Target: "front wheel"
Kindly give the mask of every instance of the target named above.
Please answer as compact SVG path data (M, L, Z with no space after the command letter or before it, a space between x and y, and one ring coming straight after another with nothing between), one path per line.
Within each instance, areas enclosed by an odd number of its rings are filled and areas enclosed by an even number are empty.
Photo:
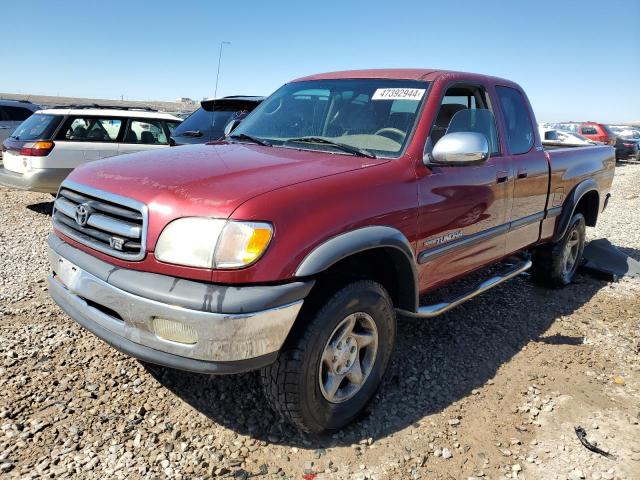
M276 362L262 370L261 377L266 397L271 405L281 416L303 432L318 435L328 434L336 431L358 418L375 393L384 375L395 343L396 321L395 310L386 290L376 282L364 280L352 283L340 290L315 312L310 312L310 320L305 324L296 338L290 339L281 351Z
M581 213L576 213L572 218L565 234L561 240L554 244L541 246L534 251L533 258L532 277L539 285L557 288L571 283L576 272L582 261L586 233L585 218Z

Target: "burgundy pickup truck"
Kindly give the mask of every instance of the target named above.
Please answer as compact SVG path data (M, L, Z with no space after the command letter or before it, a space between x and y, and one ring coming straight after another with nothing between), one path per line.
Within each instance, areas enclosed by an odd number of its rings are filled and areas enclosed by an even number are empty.
M337 72L311 76L287 83L262 103L221 142L134 154L92 163L75 170L60 187L53 214L54 233L49 237L50 294L69 316L119 350L147 362L200 373L220 374L259 369L267 398L276 411L302 431L317 434L333 432L357 418L380 384L394 347L397 317L431 318L530 268L533 279L552 288L570 283L581 260L587 226L595 226L600 213L605 210L614 173L614 149L606 145L544 151L532 110L523 89L509 80L466 73L418 69ZM451 281L499 262L483 282L447 301L420 305L421 296Z

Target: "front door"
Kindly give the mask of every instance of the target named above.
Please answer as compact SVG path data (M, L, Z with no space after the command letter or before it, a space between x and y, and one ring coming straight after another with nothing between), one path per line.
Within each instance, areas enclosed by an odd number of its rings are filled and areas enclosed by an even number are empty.
M468 130L485 134L489 143L491 152L490 158L480 165L454 166L441 166L431 165L424 169L419 169L418 178L419 204L419 236L417 248L421 291L433 287L448 279L460 276L504 256L508 229L507 213L510 209L513 173L510 159L503 154L493 113L483 113L482 117L489 119L481 126L469 123ZM427 143L427 149L434 145L448 131L465 131L466 118L475 117L470 111L481 110L491 112L491 102L487 91L481 86L452 85L446 91Z

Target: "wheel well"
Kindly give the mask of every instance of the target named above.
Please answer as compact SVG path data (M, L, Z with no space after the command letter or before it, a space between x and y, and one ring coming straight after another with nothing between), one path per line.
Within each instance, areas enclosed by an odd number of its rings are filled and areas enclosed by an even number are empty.
M585 217L586 225L595 228L599 211L599 196L598 192L591 190L582 196L579 201L574 210L574 213L581 213Z
M347 284L357 280L368 279L381 284L388 292L395 307L412 311L416 309L417 293L416 280L411 262L403 252L398 249L390 247L379 247L353 254L337 262L319 275L312 291L312 295L320 293L323 298L339 290Z

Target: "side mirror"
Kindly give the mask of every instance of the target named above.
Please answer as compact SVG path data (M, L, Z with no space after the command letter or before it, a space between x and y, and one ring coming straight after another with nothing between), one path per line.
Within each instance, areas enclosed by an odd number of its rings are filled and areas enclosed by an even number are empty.
M460 166L483 162L489 158L489 144L485 135L475 132L457 132L444 135L435 145L431 152L424 161L430 163L454 166Z
M225 126L224 131L224 135L227 136L242 122L242 119L236 119L232 120Z

